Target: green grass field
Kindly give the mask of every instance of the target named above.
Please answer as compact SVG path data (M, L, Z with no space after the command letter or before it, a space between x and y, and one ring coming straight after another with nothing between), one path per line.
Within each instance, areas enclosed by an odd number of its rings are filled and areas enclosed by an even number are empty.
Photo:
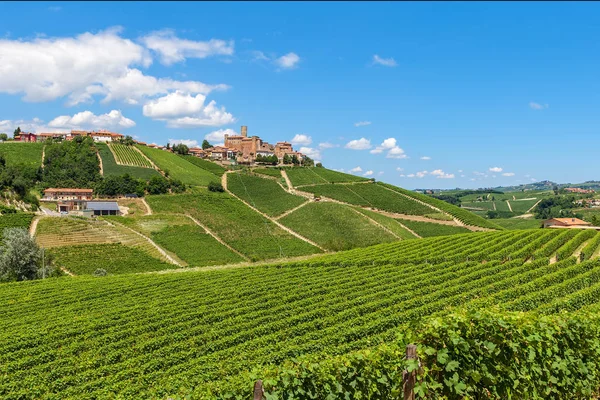
M55 259L55 265L62 267L77 275L92 275L96 269L101 268L106 270L108 274L123 274L156 271L176 268L175 265L164 262L149 255L145 252L138 249L122 245L117 243L109 244L78 245L63 247L56 247L51 249L51 253Z
M161 176L156 170L149 168L135 167L122 165L118 165L115 161L113 154L105 143L97 143L98 151L102 160L104 176L118 176L128 174L135 178L148 180L153 176Z
M317 392L313 398L324 399L325 385L313 385L321 376L334 391L340 381L350 388L357 378L371 373L380 381L375 388L387 391L395 379L401 380L402 364L391 372L382 367L382 360L403 360L405 346L398 334L411 332L424 317L444 317L462 307L483 311L496 308L500 312L518 312L521 319L534 315L572 315L582 308L597 314L600 296L600 262L594 260L578 263L574 257L550 264L548 256L525 262L533 253L552 254L577 246L581 235L565 238L564 232L547 230L474 233L390 243L293 262L213 271L47 279L3 284L0 296L3 317L0 321L0 397L8 400L30 398L56 399L85 398L192 398L197 399L250 398L255 379L264 379L267 385L281 373L290 378L286 385L312 384ZM497 354L488 350L504 344L506 322L486 336L476 338L478 355ZM548 351L556 344L551 322L542 320L537 330L524 329L523 341L512 352L538 339L534 334L549 335ZM577 358L577 349L565 348L565 355L548 362L548 373L563 374L564 369L551 368L552 361L566 365L592 366ZM449 361L459 353L450 353L441 341L432 357ZM447 335L441 326L456 327L443 322L429 329L433 333L443 332L448 344L458 335ZM524 374L528 373L526 351L514 366ZM356 363L348 364L343 357L366 349ZM397 351L378 354L375 350L399 342ZM361 385L351 398L366 397ZM584 335L586 341L597 343L597 328L593 336ZM576 324L561 324L558 330L571 329ZM301 361L308 368L295 373ZM475 364L464 362L471 372ZM596 359L590 351L588 361Z
M296 167L297 168L286 168L286 172L290 180L294 186L298 186L307 185L329 183L352 182L368 181L368 179L323 168L311 167L304 167L300 168Z
M147 196L147 201L155 213L167 213L190 214L202 223L233 248L251 258L257 260L278 258L284 256L295 256L319 253L319 249L289 234L249 208L242 202L225 193L214 193L207 190L198 189L195 194Z
M274 177L277 178L281 178L281 172L279 169L275 168L256 168L251 171L258 174Z
M145 146L135 145L163 171L168 171L170 176L181 181L187 185L202 186L206 186L212 181L219 182L220 178L214 174L193 164L187 160L171 152L159 149L152 148Z
M179 156L195 165L207 171L212 173L217 176L221 176L225 173L226 169L219 165L211 161L205 160L195 156L189 155L184 156Z
M539 229L542 224L542 220L531 219L513 218L506 219L494 219L493 221L497 224L507 229L513 230L518 229Z
M513 211L514 212L518 214L523 214L525 213L539 201L535 199L533 200L516 200L510 201L511 207Z
M408 220L402 219L398 219L402 224L410 229L422 237L444 236L447 235L463 234L471 232L467 229L463 227L446 225L417 221Z
M152 168L152 166L150 162L132 146L128 146L123 144L113 143L108 145L114 154L115 158L115 161L123 165L131 166L135 167Z
M333 203L311 203L282 218L280 222L286 226L317 243L326 249L336 251L368 246L379 243L384 243L398 240L394 236L360 216L349 206Z
M379 185L368 183L364 183L350 185L334 184L329 184L310 186L300 188L300 190L320 195L351 204L361 206L368 206L387 211L404 214L415 215L423 215L435 213L433 209Z
M4 142L0 144L0 155L4 156L8 165L27 165L36 167L40 167L42 164L42 156L44 144L36 142L32 143L28 142Z
M227 175L227 186L229 190L244 201L270 216L277 216L282 214L287 211L307 201L304 197L293 195L288 193L273 180L243 173L231 173Z
M409 239L414 239L417 237L400 225L397 220L378 213L373 211L358 207L355 207L355 211L356 210L374 220L382 225L391 231L404 240Z

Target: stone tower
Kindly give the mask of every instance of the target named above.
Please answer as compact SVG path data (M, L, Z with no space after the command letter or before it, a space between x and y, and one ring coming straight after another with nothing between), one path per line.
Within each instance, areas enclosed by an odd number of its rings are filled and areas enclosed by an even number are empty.
M247 137L247 126L241 126L241 136L246 137Z

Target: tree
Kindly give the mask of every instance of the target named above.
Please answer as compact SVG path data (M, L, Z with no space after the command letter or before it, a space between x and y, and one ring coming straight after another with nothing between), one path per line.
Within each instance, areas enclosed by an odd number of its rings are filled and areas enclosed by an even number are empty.
M166 148L169 149L170 149L170 143L167 143Z
M322 162L321 164L320 162L316 164L316 167L319 168L323 168Z
M149 194L163 194L168 193L170 186L169 181L165 178L161 176L153 176L147 184L146 189Z
M557 195L559 194L559 187L556 185L554 185L553 188L554 194Z
M45 259L43 252L36 243L35 239L31 237L26 229L22 228L6 228L3 235L4 241L4 245L0 247L0 281L20 281L37 279L53 275L50 258Z
M126 138L121 139L121 143L126 145L131 146L135 144L135 142L131 136L128 135L124 137Z
M208 190L212 192L224 192L224 189L221 183L212 181L208 184Z
M285 154L283 158L283 164L289 165L287 164L292 164L292 158L287 154Z
M0 133L0 141L4 141L8 140L8 135L5 133Z
M185 155L189 153L189 149L187 145L183 144L177 144L172 147L172 150L176 153L183 155Z
M19 135L20 135L21 131L20 127L17 127L17 130L16 128L13 134L13 137L15 137Z
M214 147L208 142L209 141L205 139L204 141L203 139L202 145L202 149L205 150L209 148Z
M303 161L303 165L307 167L311 167L314 166L314 160L307 156L306 155Z

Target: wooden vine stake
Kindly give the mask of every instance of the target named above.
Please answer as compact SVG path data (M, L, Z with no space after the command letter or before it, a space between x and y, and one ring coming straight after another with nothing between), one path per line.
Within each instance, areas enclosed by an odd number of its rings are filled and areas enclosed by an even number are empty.
M262 382L262 380L257 380L254 386L253 399L254 400L263 400L264 390Z
M406 369L403 372L403 386L404 400L415 400L414 388L416 380L416 370L409 373ZM417 359L417 345L407 345L406 352L406 359L411 360Z

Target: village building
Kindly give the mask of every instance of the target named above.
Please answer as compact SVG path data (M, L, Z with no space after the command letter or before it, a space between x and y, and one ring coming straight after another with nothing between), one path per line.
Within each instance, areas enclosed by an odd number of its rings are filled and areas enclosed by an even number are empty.
M37 140L37 138L35 134L33 133L22 132L14 138L15 141L26 142L36 142Z
M580 219L571 217L572 218L552 218L544 221L543 226L545 228L581 228L591 226L591 224Z
M591 194L595 193L595 191L590 189L586 189L570 187L571 188L565 188L564 190L569 193L587 194Z
M189 154L190 154L197 157L202 158L206 157L206 152L201 148L195 147L189 149Z
M269 156L276 155L280 163L283 162L283 158L287 155L291 156L296 155L300 160L304 160L304 154L294 151L291 143L285 142L279 142L274 145L264 141L258 136L248 137L248 130L247 126L242 126L240 130L240 135L224 135L224 147L234 150L237 153L235 157L238 163L253 163L258 155L265 156Z
M69 188L50 188L44 190L44 195L42 200L49 201L72 200L92 200L93 189Z

